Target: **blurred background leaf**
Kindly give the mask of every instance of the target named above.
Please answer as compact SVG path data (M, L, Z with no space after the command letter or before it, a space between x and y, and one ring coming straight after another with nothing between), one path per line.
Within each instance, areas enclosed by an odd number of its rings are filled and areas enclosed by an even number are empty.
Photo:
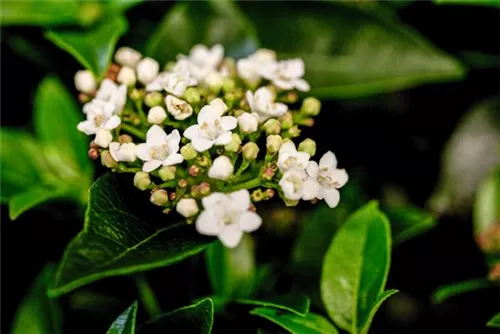
M434 4L435 3L439 5L468 5L485 6L500 7L500 4L498 0L434 0Z
M80 1L74 0L61 1L49 0L44 1L32 0L23 1L11 0L4 0L0 6L0 23L2 26L19 25L52 26L66 24L78 24L80 12Z

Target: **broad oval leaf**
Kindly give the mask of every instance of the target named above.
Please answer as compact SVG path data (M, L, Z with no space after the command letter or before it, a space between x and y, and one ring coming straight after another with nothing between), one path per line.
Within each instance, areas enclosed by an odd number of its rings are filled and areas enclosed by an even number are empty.
M76 0L68 0L64 1L54 0L47 0L43 1L35 0L26 0L21 1L13 0L2 1L0 13L0 25L5 26L17 25L52 26L64 24L78 23L80 10L80 2Z
M304 316L300 316L295 314L283 312L272 308L260 307L251 311L250 314L262 317L285 329L293 334L334 334L338 333L337 329L325 318L320 315L312 313L309 313Z
M249 21L235 3L225 0L212 0L210 1L199 1L179 2L168 12L148 42L146 48L146 54L156 59L162 64L168 61L174 61L177 54L182 53L186 54L196 44L200 43L210 46L220 42L225 48L225 53L230 56L237 57L244 56L254 51L259 46L254 30Z
M50 40L60 48L68 52L87 69L93 72L97 78L101 78L104 74L111 60L117 41L128 30L128 24L126 20L123 16L117 16L105 21L94 28L90 30L77 31L67 30L52 30L45 33L45 37Z
M109 334L135 334L136 318L138 305L137 301L133 301L135 302L130 306L112 323L110 327L106 333Z
M59 188L49 186L41 185L32 185L25 190L15 194L9 201L9 218L13 220L17 219L21 214L36 206L49 200L63 197L69 193L68 189L63 187Z
M495 315L488 321L487 326L489 327L496 328L500 328L500 313L498 313Z
M377 305L381 295L383 295L390 264L391 234L388 219L379 211L377 202L370 202L350 216L334 237L325 256L321 279L321 296L328 314L338 326L352 333L357 333L369 325L372 311Z
M239 299L235 301L238 303L248 305L263 306L261 307L272 308L287 311L296 314L300 316L305 316L309 312L310 302L309 298L302 295L294 294L285 294L276 296L262 297L250 299Z
M224 247L220 241L215 242L207 248L206 255L206 262L208 274L212 288L216 294L227 299L242 298L248 297L252 292L254 285L256 266L254 241L250 234L245 234L239 245L233 249Z
M441 303L449 298L453 297L476 290L499 286L494 283L486 279L477 279L448 284L440 287L433 293L431 298L433 303Z
M210 298L206 298L195 304L179 308L171 312L161 315L150 320L138 328L138 333L191 333L210 334L212 330L214 311L212 300Z
M169 265L202 251L212 240L198 234L193 227L183 222L176 224L166 224L166 215L150 216L154 209L147 200L144 195L134 188L130 177L108 173L97 180L90 188L90 199L85 221L84 229L70 242L65 251L57 270L54 282L49 291L50 295L55 296L63 294L81 286L103 278L134 273Z
M307 6L302 6L298 3L273 2L260 3L252 2L241 2L242 9L254 22L263 47L276 50L279 56L287 58L300 57L305 61L305 78L311 85L311 94L325 98L350 98L402 90L425 83L461 79L465 72L461 64L451 57L438 50L422 38L418 33L387 15L382 15L372 10L343 4L339 1L331 2L314 2Z

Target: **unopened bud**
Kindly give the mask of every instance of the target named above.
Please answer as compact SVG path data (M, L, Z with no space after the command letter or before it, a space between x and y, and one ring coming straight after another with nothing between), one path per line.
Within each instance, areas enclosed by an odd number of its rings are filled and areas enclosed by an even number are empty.
M500 263L496 263L491 269L488 275L488 279L491 281L499 281L500 283Z
M125 143L131 143L133 142L133 138L129 135L125 134L123 134L118 137L118 142L122 144Z
M266 180L270 180L274 177L275 173L276 172L272 169L268 167L266 167L263 172L261 176L262 178Z
M233 112L233 116L237 118L243 114L245 113L245 111L241 109L238 109Z
M275 193L276 192L272 189L266 189L265 194L264 194L266 199L269 199L274 197Z
M213 163L208 172L208 176L211 178L221 180L227 180L231 176L234 171L234 167L230 159L226 156L222 155L214 159Z
M201 170L200 167L196 166L197 165L193 165L189 168L188 172L190 176L195 177L199 175Z
M288 129L292 127L294 123L293 120L293 116L291 112L287 111L279 118L279 120L281 123L282 130L283 129Z
M188 183L186 179L181 179L178 181L178 185L180 188L184 188L183 189L187 187Z
M176 170L176 166L162 166L159 170L158 172L160 177L163 181L167 181L175 179Z
M205 77L204 81L207 86L209 90L215 94L219 93L224 83L222 75L218 72L214 71L209 74Z
M177 197L177 194L175 192L171 192L170 194L169 192L169 200L171 201L175 201Z
M251 200L254 202L258 202L263 200L264 199L264 195L261 189L260 188L255 190L251 193Z
M238 152L240 146L242 142L240 137L238 134L234 133L232 133L231 136L231 140L228 144L224 146L224 149L228 152Z
M321 103L317 98L313 97L308 97L303 100L303 102L300 111L306 115L310 116L314 116L318 115L321 109Z
M196 162L199 166L204 167L208 167L210 164L210 159L208 157L204 156L198 156L196 160Z
M113 137L110 131L108 130L102 129L98 129L96 133L96 135L94 141L96 144L103 148L107 148L111 142L113 138Z
M291 127L288 131L289 134L292 138L300 136L301 131L297 125L295 125Z
M115 54L114 58L117 63L123 66L127 66L133 68L135 67L142 57L141 53L131 48L127 47L120 47Z
M187 218L195 215L199 212L198 206L195 199L189 198L182 198L178 203L176 207L176 211L183 216Z
M187 88L183 96L186 101L190 104L197 104L200 102L201 98L200 93L197 88L192 87L188 87L190 88Z
M292 207L297 206L297 205L299 201L297 200L292 200L285 198L283 200L286 206L288 207Z
M95 148L91 148L88 152L88 156L92 159L94 160L98 158L99 156L99 150Z
M202 182L198 187L198 189L199 193L203 196L205 196L209 195L211 190L210 185L208 182Z
M152 203L158 206L165 206L169 201L169 197L167 191L164 189L156 189L152 194L150 198L151 203Z
M116 168L117 166L117 161L114 160L111 154L108 150L103 150L100 155L101 157L101 161L102 165L108 168Z
M139 101L143 98L145 93L144 92L143 90L134 88L130 93L129 96L133 101Z
M88 102L92 99L91 96L88 95L83 93L79 93L78 96L78 101L83 104L87 103Z
M289 92L284 96L283 101L284 102L288 104L292 104L298 101L298 97L299 97L297 93L295 92Z
M137 78L141 83L146 84L150 83L151 82L158 76L159 70L159 64L155 59L148 57L147 57L143 59L137 64Z
M276 135L280 133L281 131L281 123L276 119L273 118L268 120L263 124L264 131L265 130L268 135Z
M151 184L151 181L148 173L144 172L137 172L134 176L134 186L139 189L144 191L144 190L148 189Z
M238 116L237 120L239 127L240 131L244 133L252 133L256 131L257 131L259 118L257 114L245 112L239 116Z
M192 185L190 189L190 195L195 198L200 198L201 195L200 194L198 188L200 187L197 185Z
M90 140L89 146L90 148L94 148L98 149L99 147L100 146L96 144L94 140L92 140L91 142Z
M233 91L236 85L234 80L230 78L224 78L223 81L223 85L222 87L225 93Z
M267 150L270 154L274 154L278 152L281 147L283 143L283 140L281 136L277 135L269 135L266 139L266 146Z
M165 120L168 117L164 108L160 106L155 106L149 110L147 118L148 122L152 124L162 124Z
M127 86L133 86L136 84L137 78L136 80L136 75L134 69L131 68L126 66L123 66L120 70L117 77L117 82L123 84Z
M257 157L259 150L258 145L252 142L247 142L242 148L242 154L245 160L255 160Z
M96 80L91 72L87 70L81 70L76 72L74 79L74 83L77 90L83 93L87 94L91 94L95 91L97 87L97 83Z
M186 161L194 159L197 155L198 153L193 147L191 143L189 143L182 147L181 146L180 152L183 157Z
M163 97L162 93L158 92L151 92L147 94L146 94L144 102L145 102L146 106L152 108L156 106L160 106L161 105L163 101Z
M307 153L311 156L314 156L316 152L316 142L313 140L309 138L307 138L301 142L298 147L298 151Z

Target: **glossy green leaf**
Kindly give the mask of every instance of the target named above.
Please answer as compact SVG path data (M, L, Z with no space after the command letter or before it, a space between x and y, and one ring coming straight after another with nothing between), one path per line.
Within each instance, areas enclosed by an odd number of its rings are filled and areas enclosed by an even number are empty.
M476 234L487 231L490 227L500 221L500 167L496 167L487 175L477 191L476 192L473 210L474 225Z
M98 77L102 77L110 63L118 39L127 31L128 27L126 19L122 16L118 16L105 21L94 28L90 30L81 31L65 30L54 30L46 32L45 37L50 40L60 48L68 52L87 69L91 71Z
M57 270L54 283L48 293L53 296L61 295L81 286L103 278L134 273L169 265L202 251L212 240L198 234L193 227L184 223L170 224L163 213L158 209L158 216L154 215L155 211L144 194L135 189L131 176L119 175L109 173L98 179L90 188L90 201L86 215L84 229L70 242L65 251Z
M433 228L436 224L436 220L431 214L431 213L417 207L409 205L404 206L394 206L383 208L383 211L387 216L391 224L392 235L393 237L393 245L397 245L417 236Z
M338 326L352 333L357 333L362 329L368 327L372 317L372 310L377 307L378 302L383 295L390 264L391 235L389 221L379 210L376 202L370 202L351 215L344 224L337 232L325 256L321 279L321 296L328 314Z
M135 334L136 318L138 306L137 300L124 311L111 325L106 334Z
M50 299L47 295L47 287L53 274L55 269L53 265L47 265L35 280L28 294L21 303L15 315L11 331L14 334L25 334L29 333L46 334L62 333L62 326L61 309L56 299Z
M112 1L107 1L106 5L107 4L108 8L114 11L119 11L121 12L126 11L138 5L144 1L142 0L110 0Z
M212 288L216 294L228 299L241 298L246 298L252 293L254 285L256 265L254 241L250 234L245 234L237 248L232 249L225 247L220 241L215 242L207 248L206 255L206 262L208 275Z
M376 313L384 301L386 300L393 295L399 292L397 291L399 290L392 289L390 290L385 291L379 295L375 304L372 308L369 314L368 319L368 320L365 325L361 330L360 333L363 334L367 334L369 330L370 325Z
M282 295L267 297L262 297L250 299L239 299L235 302L242 304L260 306L268 308L273 308L290 312L296 314L300 316L305 316L309 312L310 302L309 298L302 295L292 294Z
M69 191L65 188L56 188L48 186L40 185L33 185L22 191L17 193L10 199L9 204L9 218L13 220L17 219L21 214L39 205L52 199L60 198L65 196Z
M5 0L1 2L0 19L0 25L5 26L17 25L52 26L64 24L78 23L80 7L80 2L76 0L68 0L64 1L54 0L46 0L42 1L36 0L25 0L21 1L15 0Z
M300 316L295 314L283 312L272 308L259 307L249 312L253 315L259 316L264 318L287 330L288 331L293 334L334 334L338 333L337 329L325 318L318 314L310 313L304 316Z
M375 11L337 2L314 2L307 6L302 6L298 3L270 2L240 2L241 7L254 23L263 46L277 51L279 56L284 58L299 57L303 59L306 65L305 78L312 86L310 94L325 98L352 98L401 90L427 83L463 79L465 71L461 64L451 57L438 50L414 31L391 16L379 14Z
M500 328L500 313L498 313L495 315L488 321L487 326L489 327L496 328Z
M259 46L256 38L254 29L237 5L230 1L211 0L213 1L199 1L179 2L168 12L148 42L146 48L146 54L158 60L161 64L175 60L178 53L187 54L194 45L200 43L210 46L219 42L225 47L225 54L235 57L241 57L254 51Z
M500 7L500 1L498 0L434 0L434 4L435 3L439 5L468 5L485 6Z
M207 298L195 304L179 308L171 312L161 315L150 320L141 326L138 330L139 333L192 333L200 333L207 334L211 333L214 314L214 307L211 299Z
M432 302L437 304L442 302L450 298L466 293L477 290L497 286L492 282L485 279L475 279L456 283L448 284L438 288L432 295Z

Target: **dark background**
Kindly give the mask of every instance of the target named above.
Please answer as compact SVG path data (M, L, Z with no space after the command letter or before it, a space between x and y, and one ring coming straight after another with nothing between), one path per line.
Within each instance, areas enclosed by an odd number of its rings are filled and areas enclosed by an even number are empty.
M499 67L490 69L472 69L464 82L428 85L402 92L360 100L325 102L323 110L314 129L319 151L333 150L347 170L361 167L369 194L374 198L379 196L382 185L390 183L403 188L415 205L424 206L438 179L441 150L461 116L472 104L499 91ZM371 332L386 333L492 333L496 331L484 327L487 320L500 309L499 290L483 290L456 297L440 305L430 304L430 295L438 286L452 282L487 276L487 266L472 237L472 223L470 214L462 217L442 217L433 230L398 247L393 253L388 287L402 291L386 303L375 318ZM69 203L57 203L24 213L16 222L9 221L6 206L1 207L1 332L9 332L14 312L34 279L47 261L58 261L67 243L83 227L77 211ZM20 35L35 43L41 52L32 56L37 60L47 62L51 71L58 74L77 96L72 82L73 75L81 67L73 59L45 41L38 28L10 28L2 30L1 59L1 126L29 126L35 88L48 71L43 66L19 56L5 42L5 37ZM399 11L401 19L447 53L457 56L463 51L480 51L499 56L499 35L500 11L492 8L465 6L437 6L421 0ZM92 284L92 289L112 297L100 298L94 295L86 305L81 297L64 297L62 302L72 310L65 315L65 332L105 332L110 322L138 296L133 281L125 277L108 279ZM191 297L187 291L196 285L195 293L208 293L209 286L198 256L171 267L157 270L147 274L160 297L160 302L164 310L188 303ZM148 29L160 20L170 3L145 3L127 13L132 31L118 44L127 45L127 38L147 37ZM109 314L92 310L99 300L105 304ZM226 324L233 325L231 317L226 317L215 330L227 330ZM275 246L283 250L290 246L290 240L284 238ZM245 331L244 318L238 330ZM260 320L251 317L253 324Z

